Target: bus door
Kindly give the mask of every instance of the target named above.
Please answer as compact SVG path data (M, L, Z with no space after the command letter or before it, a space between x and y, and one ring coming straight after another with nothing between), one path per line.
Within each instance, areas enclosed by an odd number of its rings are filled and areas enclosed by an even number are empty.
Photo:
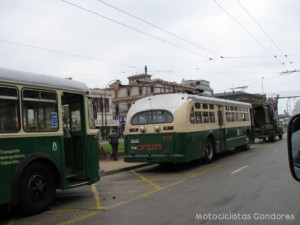
M75 181L82 180L86 179L87 174L86 169L86 159L84 138L84 134L85 126L83 113L84 105L84 99L82 95L75 94L69 93L63 93L62 100L63 113L64 141L64 146L65 162L67 174L67 178L71 181Z
M218 106L218 117L219 133L219 148L220 152L225 151L226 149L226 131L224 125L224 110L223 106Z

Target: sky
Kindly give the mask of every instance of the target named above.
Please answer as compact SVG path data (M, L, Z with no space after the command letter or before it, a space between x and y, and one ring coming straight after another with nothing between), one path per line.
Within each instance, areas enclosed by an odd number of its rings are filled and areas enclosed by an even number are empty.
M299 96L300 68L300 0L294 0L153 0L149 1L133 0L1 0L0 5L0 67L62 77L68 77L85 83L91 88L105 88L112 80L119 79L124 84L128 83L127 77L144 72L145 64L152 79L158 78L179 83L183 80L202 79L209 81L215 93L237 91L243 87L247 93L263 93L270 97L282 97ZM292 111L297 98L279 99L279 114L285 110Z

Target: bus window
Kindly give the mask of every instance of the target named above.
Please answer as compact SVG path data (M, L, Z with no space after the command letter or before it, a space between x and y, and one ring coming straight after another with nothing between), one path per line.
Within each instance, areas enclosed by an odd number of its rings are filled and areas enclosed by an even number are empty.
M209 123L209 113L207 112L203 112L203 122L205 123Z
M80 111L79 107L76 107L76 104L73 103L71 106L71 104L67 104L63 105L62 111L63 111L64 128L71 131L80 131L81 129L81 118Z
M1 133L8 132L15 132L19 131L20 126L19 123L19 116L18 97L18 93L16 88L11 87L1 86L0 89L0 131Z
M199 103L195 103L195 109L201 109L201 104Z
M226 112L226 122L230 122L230 113L228 112Z
M147 124L164 123L170 123L173 121L173 117L171 113L163 110L152 110L150 111L142 112L135 115L133 117L131 121L131 124L134 125L143 125Z
M173 118L171 114L169 112L163 111L152 111L152 123L168 123L172 122Z
M234 113L234 121L238 122L239 120L238 113Z
M215 123L215 113L213 112L209 112L209 116L210 120L211 123Z
M191 124L195 124L195 120L194 107L192 107L190 114L190 122Z
M57 100L55 92L50 92L38 90L28 90L24 89L23 92L23 115L24 121L23 119L24 127L25 131L31 132L40 131L58 131L58 121Z
M234 113L232 111L230 114L230 122L234 122L235 121L234 118Z
M135 115L132 119L132 125L140 125L149 124L150 122L150 116L149 111L147 112L143 112Z
M198 123L202 123L202 117L201 112L195 112L196 122L196 123L200 124Z

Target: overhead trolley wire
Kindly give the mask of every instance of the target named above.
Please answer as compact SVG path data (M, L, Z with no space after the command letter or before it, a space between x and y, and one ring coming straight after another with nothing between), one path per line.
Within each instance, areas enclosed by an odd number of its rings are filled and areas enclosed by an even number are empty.
M112 22L130 29L148 36L160 41L169 45L171 45L182 50L186 51L210 60L214 60L213 59L209 57L199 53L186 48L168 41L151 34L148 33L138 29L126 24L113 19L96 12L73 3L65 0L60 0L66 3L82 10L95 15L103 18Z
M241 7L248 15L260 29L267 37L273 44L278 50L282 55L284 55L289 62L292 66L294 69L295 71L296 69L293 64L293 62L289 59L287 54L284 53L278 45L265 30L256 20L250 13L242 3L238 0L236 0Z
M158 26L139 17L127 12L126 11L119 8L113 5L108 3L101 0L97 0L97 1L106 5L127 15L134 18L151 26L164 32L181 40L192 45L205 51L211 54L219 57L220 58L225 58L225 57L212 51L207 49L180 36L176 34Z
M139 67L122 64L114 62L111 62L103 60L93 58L70 53L57 50L46 48L44 48L36 46L26 44L18 42L11 41L2 39L0 39L0 42L4 42L5 43L14 45L19 46L35 49L43 51L50 52L58 54L66 55L74 57L81 58L83 59L96 61L104 63L116 65L126 67L137 69L141 69L143 67Z
M264 49L271 55L279 62L280 62L283 67L284 67L287 72L288 70L285 65L285 63L284 63L278 59L276 55L275 55L260 41L247 29L234 17L220 4L215 0L211 0L220 8L233 20L250 36L251 37Z

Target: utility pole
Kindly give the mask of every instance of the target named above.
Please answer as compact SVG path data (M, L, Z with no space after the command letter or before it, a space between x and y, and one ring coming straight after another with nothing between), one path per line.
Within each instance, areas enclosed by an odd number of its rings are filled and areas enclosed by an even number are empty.
M100 104L101 112L101 118L102 122L101 127L101 135L102 139L104 139L104 135L105 137L104 132L104 125L103 110L104 110L103 103L103 97L101 93L101 104L100 102L101 106Z
M264 90L263 83L264 77L262 77L262 95L264 95Z

